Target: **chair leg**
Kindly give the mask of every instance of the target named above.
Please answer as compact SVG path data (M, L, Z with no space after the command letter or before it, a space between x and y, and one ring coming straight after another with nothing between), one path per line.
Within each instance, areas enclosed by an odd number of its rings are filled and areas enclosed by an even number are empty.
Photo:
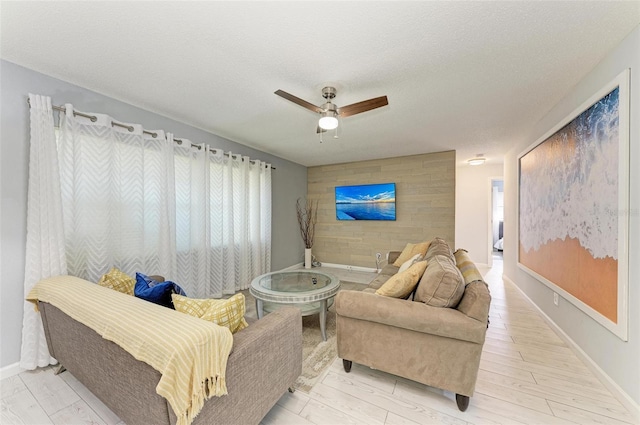
M343 366L346 373L349 373L351 369L352 365L352 361L344 359L343 360Z
M459 409L459 410L463 412L467 410L470 401L468 396L460 395L461 394L456 394L456 402Z

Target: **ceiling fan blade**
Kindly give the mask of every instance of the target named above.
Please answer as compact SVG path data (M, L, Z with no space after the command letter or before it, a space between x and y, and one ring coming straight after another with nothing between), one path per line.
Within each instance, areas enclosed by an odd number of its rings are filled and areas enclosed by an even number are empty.
M342 107L338 108L338 114L342 117L346 117L388 105L388 101L386 96L382 96L380 97L374 98Z
M281 90L278 90L273 93L284 98L303 107L317 113L323 112L321 108L306 101L293 95Z

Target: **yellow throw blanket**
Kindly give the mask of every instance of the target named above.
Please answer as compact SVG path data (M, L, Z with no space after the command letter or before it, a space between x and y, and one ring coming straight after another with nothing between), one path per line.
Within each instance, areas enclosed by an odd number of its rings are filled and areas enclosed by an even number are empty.
M456 266L458 267L462 274L465 282L465 285L477 280L483 281L483 278L476 266L470 258L467 251L463 249L458 249L454 254L456 262Z
M98 285L73 276L59 276L39 281L26 297L37 306L37 300L52 304L71 317L92 329L104 338L117 344L138 360L145 362L162 374L155 391L168 401L177 417L177 425L188 425L201 410L206 399L227 394L225 375L227 361L233 345L233 338L229 329Z

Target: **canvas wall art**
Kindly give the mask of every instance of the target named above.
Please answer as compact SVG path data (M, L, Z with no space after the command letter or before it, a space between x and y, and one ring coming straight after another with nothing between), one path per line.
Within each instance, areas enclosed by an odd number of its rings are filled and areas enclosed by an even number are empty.
M629 96L628 92L629 74L625 71L519 156L518 262L520 267L536 277L624 340L627 339L628 293L628 202Z

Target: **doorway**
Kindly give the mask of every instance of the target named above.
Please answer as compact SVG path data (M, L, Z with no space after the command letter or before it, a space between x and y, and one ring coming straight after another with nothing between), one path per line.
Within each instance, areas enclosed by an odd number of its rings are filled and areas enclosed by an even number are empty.
M492 177L490 180L490 192L489 221L488 226L489 232L488 239L489 243L488 252L488 264L491 268L494 261L502 261L503 246L504 214L504 181L502 177Z

